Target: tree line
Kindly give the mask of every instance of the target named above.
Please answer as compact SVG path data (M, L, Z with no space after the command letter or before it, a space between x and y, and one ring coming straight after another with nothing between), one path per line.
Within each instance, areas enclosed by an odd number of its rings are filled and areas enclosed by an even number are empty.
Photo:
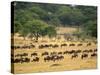
M56 31L56 27L60 27L61 26L65 27L70 26L80 27L81 28L83 32L81 32L81 34L90 35L88 36L95 37L96 39L97 35L97 7L95 6L86 6L74 5L76 6L70 5L64 5L54 4L42 3L38 3L22 2L16 2L16 1L12 3L12 5L14 8L14 33L19 33L23 36L26 37L28 34L30 38L35 37L37 41L38 39L38 37L48 35L50 37L56 36L57 32Z

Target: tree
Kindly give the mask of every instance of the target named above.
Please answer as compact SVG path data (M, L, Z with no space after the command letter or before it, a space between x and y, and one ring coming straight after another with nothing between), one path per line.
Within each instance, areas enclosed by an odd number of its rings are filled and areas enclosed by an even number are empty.
M46 36L47 35L51 38L56 36L57 32L56 34L56 30L55 27L51 26L49 26L45 28L43 32L43 34L44 32Z
M18 27L20 28L19 32L21 35L22 37L23 35L24 41L25 39L30 32L30 31L27 25L22 26Z
M49 25L44 22L40 20L35 20L27 22L27 28L28 28L31 35L32 36L34 36L37 43L38 41L39 36L40 37L44 37L42 36L49 35L47 36L52 37L56 35L56 31L54 27Z
M33 21L28 21L27 24L28 27L27 27L30 31L31 35L33 35L36 39L36 41L38 41L38 37L40 37L42 35L41 32L42 31L48 26L46 23L40 20L31 20Z
M20 31L21 23L18 21L14 21L14 33L16 33Z
M83 30L85 30L85 33L90 36L93 37L97 38L97 22L95 21L90 21L86 23Z
M64 7L59 8L59 17L62 24L67 25L72 25L76 26L74 25L78 26L82 24L83 22L82 21L84 18L84 16L80 10L75 7L72 8L67 6L62 6Z

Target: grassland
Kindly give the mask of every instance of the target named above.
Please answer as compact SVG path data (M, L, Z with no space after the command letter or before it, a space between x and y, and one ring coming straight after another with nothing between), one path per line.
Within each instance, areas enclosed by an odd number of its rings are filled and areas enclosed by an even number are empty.
M39 62L35 62L23 63L14 63L14 73L22 73L37 72L57 71L61 71L76 70L91 69L96 69L97 67L97 57L91 58L91 53L88 53L88 57L84 59L81 59L81 57L82 53L78 54L78 57L73 59L71 59L71 55L66 54L68 55L61 54L64 56L64 59L53 62L54 61L44 62L44 57L40 55L44 52L49 52L47 53L56 52L63 52L67 50L67 51L74 50L79 50L84 51L82 50L96 49L97 47L97 45L92 42L91 41L91 45L89 46L87 46L87 42L83 41L84 42L76 41L77 42L73 41L74 42L70 41L58 41L60 40L56 41L43 42L39 41L37 44L37 42L33 42L28 40L27 41L23 41L23 40L17 37L15 40L14 38L15 42L14 44L16 45L17 44L27 44L32 43L37 47L30 49L18 49L14 50L14 59L18 58L19 57L15 57L15 55L23 53L28 53L28 56L26 56L32 60L31 53L35 53L34 52L38 53L38 57L40 58ZM38 46L42 44L56 44L60 46L56 48L47 48L39 49ZM67 28L67 31L66 28L60 28L62 29L58 32L62 32L62 33L66 32L68 33L73 32L77 29L73 28ZM64 47L60 47L61 43L62 44L65 43L68 45L68 46ZM75 44L75 46L69 46L71 43ZM80 43L84 44L81 46L76 46ZM49 39L44 39L47 40ZM55 65L56 64L58 65Z

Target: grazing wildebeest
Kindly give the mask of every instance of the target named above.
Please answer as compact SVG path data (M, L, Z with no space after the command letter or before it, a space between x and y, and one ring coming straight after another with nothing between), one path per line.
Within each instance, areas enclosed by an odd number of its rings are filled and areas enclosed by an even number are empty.
M30 59L28 58L21 58L21 63L26 63L24 62L29 63L30 61Z
M97 52L97 49L94 49L94 52Z
M52 56L52 61L56 62L54 61L59 60L65 59L64 58L64 56L60 55L62 56L54 55L56 56Z
M72 51L68 51L68 54L72 54L75 53L75 50L70 50Z
M75 44L69 44L69 46L75 46Z
M54 48L56 48L60 46L56 44L51 46Z
M30 47L26 45L21 46L21 49L24 49L29 48L30 50Z
M82 46L84 44L79 43L81 44L76 45L78 46Z
M21 57L21 54L16 54L15 57Z
M56 55L58 53L56 52L51 52L50 55Z
M85 53L88 53L88 50L84 50L81 52Z
M68 54L69 52L67 50L62 53L64 54Z
M49 45L44 45L44 48L49 48Z
M35 62L39 62L39 57L35 57L34 59L33 57L32 63L34 61Z
M14 63L21 63L21 59L16 59L15 58Z
M87 50L83 50L83 53L90 53L94 51L91 49Z
M19 57L28 56L28 53L25 53L21 54L16 54L15 57Z
M81 57L81 59L86 58L88 58L88 54L82 54Z
M64 59L64 56L60 55L62 56L58 56L58 60Z
M87 46L91 46L92 44L90 41L88 44L87 42Z
M67 44L61 44L61 47L63 47L67 46Z
M49 47L52 47L54 45L50 44L49 43Z
M44 47L44 45L39 45L39 49L45 48Z
M57 60L58 60L59 57L56 55L55 55L51 57L51 60L55 62Z
M20 49L22 47L18 46L14 46L14 49Z
M81 50L76 50L75 53L81 53Z
M45 63L46 62L51 60L51 56L47 56L45 57L44 58Z
M23 53L22 56L28 56L28 53Z
M88 52L90 52L90 53L94 51L91 49L89 49Z
M37 56L39 54L35 53L33 53L32 52L31 57L33 56Z
M58 54L62 54L62 52L58 52Z
M50 55L49 54L48 52L44 52L43 54L42 52L42 56L46 55Z
M52 46L50 45L44 44L46 45L39 45L39 49L46 48L48 48Z
M75 53L71 56L71 59L78 57L78 55L79 54Z
M97 57L97 53L92 53L91 55L91 59L93 57Z
M30 45L30 48L35 48L35 45Z
M34 46L31 42L30 44L30 48L35 48L35 44Z

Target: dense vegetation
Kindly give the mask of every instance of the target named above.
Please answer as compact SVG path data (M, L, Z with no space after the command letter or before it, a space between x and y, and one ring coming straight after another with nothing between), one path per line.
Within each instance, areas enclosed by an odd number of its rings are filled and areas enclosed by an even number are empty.
M21 36L25 36L24 37L28 35L31 37L29 38L36 37L36 40L38 40L38 37L42 36L49 35L49 37L57 36L56 35L56 29L54 29L58 26L73 26L82 28L83 32L78 33L79 35L84 33L86 35L93 37L97 37L97 7L93 6L77 6L67 5L51 4L47 4L35 3L19 2L15 2L11 4L14 6L14 33L19 33L23 35Z

